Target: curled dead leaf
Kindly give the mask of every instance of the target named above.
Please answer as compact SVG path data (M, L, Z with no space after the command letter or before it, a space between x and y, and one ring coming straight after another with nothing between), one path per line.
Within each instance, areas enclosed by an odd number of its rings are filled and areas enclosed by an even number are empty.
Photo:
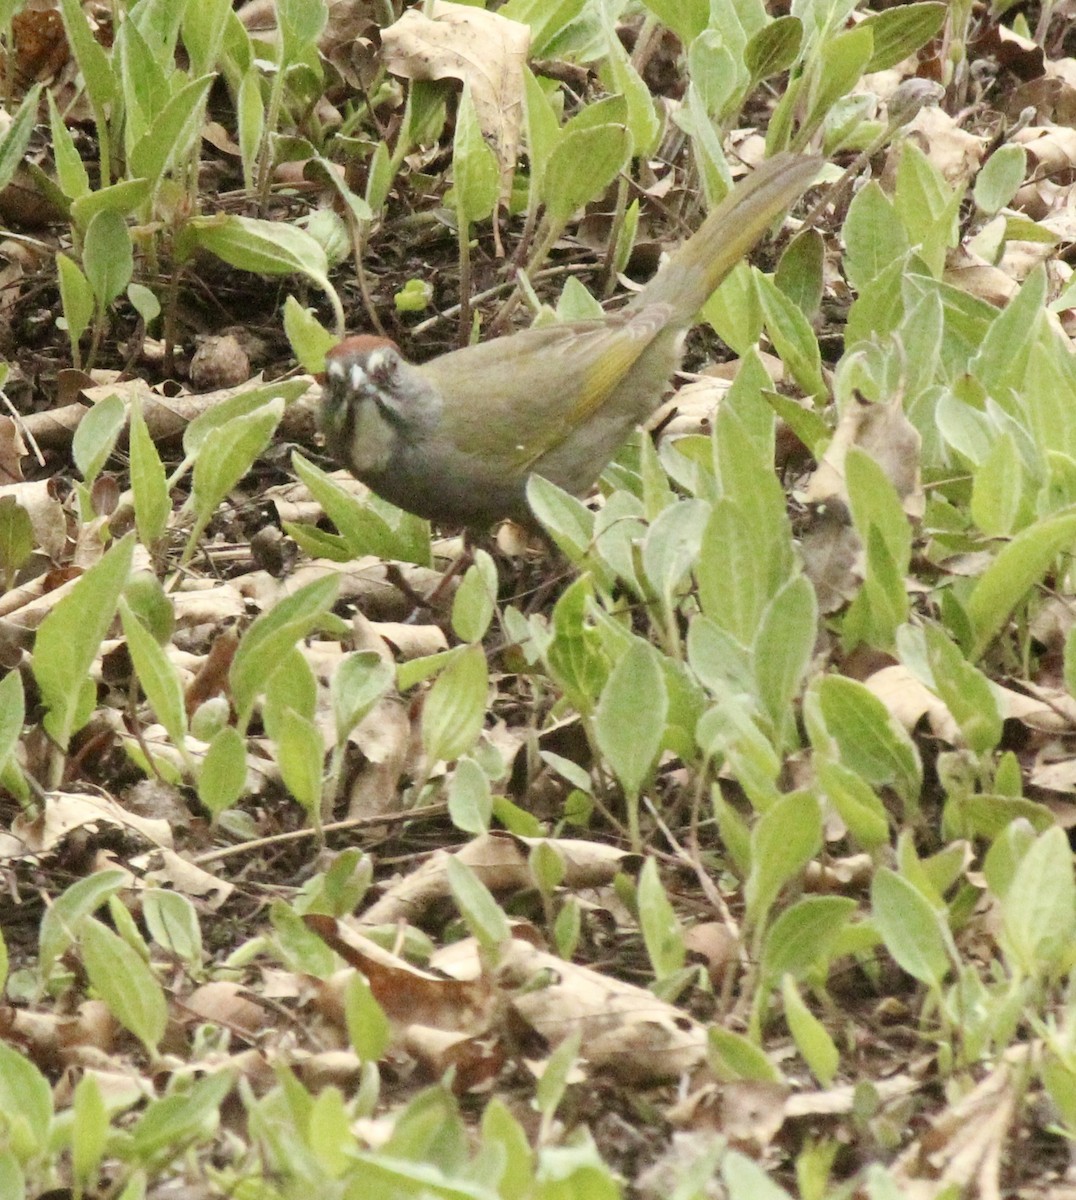
M382 31L382 55L386 70L411 80L434 80L453 78L469 84L479 126L492 145L500 165L503 195L509 190L519 150L523 116L523 71L530 44L529 26L479 8L436 0L428 10L408 9L399 20Z

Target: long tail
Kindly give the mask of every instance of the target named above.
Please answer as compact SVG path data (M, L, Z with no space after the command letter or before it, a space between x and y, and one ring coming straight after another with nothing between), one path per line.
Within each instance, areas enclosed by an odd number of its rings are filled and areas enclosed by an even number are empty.
M785 153L766 161L736 185L728 195L707 217L701 226L670 258L632 303L633 308L656 303L669 304L677 314L677 322L687 325L724 278L764 235L779 215L800 197L816 176L822 161L818 156L803 156Z

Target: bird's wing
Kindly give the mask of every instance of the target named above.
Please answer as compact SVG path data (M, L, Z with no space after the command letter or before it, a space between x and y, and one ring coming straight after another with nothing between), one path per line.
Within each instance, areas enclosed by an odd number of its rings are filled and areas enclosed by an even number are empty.
M463 423L464 436L458 439L461 450L497 460L508 470L523 472L582 426L609 400L659 333L668 325L672 310L661 304L599 320L535 328L445 355L419 368L443 394L447 406L466 405L472 409L474 418ZM484 395L473 391L479 378ZM506 443L505 430L510 430L511 444Z

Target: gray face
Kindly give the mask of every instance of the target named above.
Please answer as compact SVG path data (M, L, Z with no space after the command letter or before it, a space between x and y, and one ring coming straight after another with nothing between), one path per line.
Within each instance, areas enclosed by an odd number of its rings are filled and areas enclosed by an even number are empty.
M400 414L390 398L399 389L398 379L401 360L393 348L385 346L371 350L328 358L322 400L322 418L325 432L350 444L357 426L365 423L363 409L374 406L382 418L391 425L399 424Z

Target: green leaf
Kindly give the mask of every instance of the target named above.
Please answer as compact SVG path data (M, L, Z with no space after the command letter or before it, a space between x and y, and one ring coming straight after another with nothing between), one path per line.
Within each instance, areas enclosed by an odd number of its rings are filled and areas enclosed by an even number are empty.
M783 72L792 66L799 54L803 39L803 25L798 17L785 15L769 22L749 39L745 47L743 57L744 64L750 73L753 84Z
M870 30L864 27L865 23L826 38L822 44L810 109L797 136L797 143L805 144L805 139L819 127L839 99L851 92L866 70L873 53L873 38Z
M11 182L25 155L36 122L42 85L35 83L28 91L0 139L0 190L6 188ZM52 98L49 92L50 104Z
M328 17L328 11L325 0L277 0L277 12L284 44L284 63L294 62L314 48L315 42L325 27Z
M319 242L299 228L281 221L267 221L233 215L219 215L214 217L194 218L184 230L193 247L201 247L238 269L271 276L303 274L330 297L335 309L339 309L339 298L328 277L328 262L325 251Z
M124 633L136 676L158 720L164 727L173 743L184 751L187 726L184 694L178 672L157 640L136 617L125 600L121 597L119 604Z
M178 892L150 887L143 894L143 918L150 936L162 949L180 959L191 971L200 972L202 968L203 944L197 913L190 899Z
M788 1193L777 1184L772 1179L761 1167L746 1155L730 1150L722 1161L721 1173L729 1200L789 1200Z
M158 578L149 571L137 571L131 577L124 591L124 599L132 612L160 645L165 646L171 641L175 628L175 612L172 600L165 592Z
M827 388L821 372L821 358L816 336L807 318L793 300L780 291L769 277L756 270L754 278L767 331L780 357L801 388L810 395L821 396L827 394Z
M46 730L64 751L78 725L84 685L89 679L94 659L115 614L118 600L129 578L135 539L129 534L107 551L100 561L78 580L73 589L50 610L38 630L34 646L32 668L48 713L45 719Z
M528 504L535 517L556 544L575 566L585 562L594 538L594 514L577 498L538 475L532 475L527 479L526 490Z
M615 665L602 692L595 715L595 734L599 749L609 763L629 798L638 797L656 762L663 741L668 705L668 696L664 678L658 660L658 652L644 642L635 642ZM640 715L646 713L646 721L640 721Z
M908 805L917 805L922 776L922 770L918 752L907 733L893 720L883 704L866 686L852 679L829 675L819 681L816 692L826 728L837 744L844 764L874 786L893 785Z
M453 825L462 832L478 835L488 831L492 814L492 798L489 778L478 763L472 757L464 756L458 760L449 785L448 796L448 812Z
M720 1081L741 1079L772 1083L781 1083L780 1073L762 1049L743 1035L715 1024L708 1027L708 1057L712 1068Z
M817 314L822 300L824 287L823 276L825 244L821 235L816 229L810 228L795 236L781 257L774 279L777 288L788 296L809 320Z
M344 560L369 554L389 560L412 562L426 567L432 563L428 522L399 510L372 496L360 501L335 483L326 473L295 452L291 459L296 473L339 530L344 540Z
M762 332L763 324L762 311L751 268L745 263L738 263L702 307L701 315L735 353L741 357L748 355L755 346Z
M112 452L126 422L126 406L118 395L113 394L93 405L78 424L72 441L72 455L87 484L92 484Z
M779 590L764 611L751 651L757 694L782 742L787 738L794 718L793 701L798 693L811 660L818 633L817 625L818 615L815 590L804 576L795 576Z
M276 755L283 783L315 823L319 819L322 798L324 755L321 733L315 722L293 710L287 710L286 718L275 731Z
M182 22L182 39L190 60L190 69L192 76L197 77L215 70L220 59L225 34L232 11L230 0L199 0L195 3L187 3L183 9Z
M486 708L488 685L488 671L484 651L480 645L468 645L452 659L435 681L426 698L422 719L422 742L430 761L452 761L459 758L473 747L483 726Z
M131 179L92 191L72 202L71 215L78 229L86 231L94 219L103 212L109 212L115 215L125 216L135 211L149 199L152 189L150 181L142 179Z
M216 76L206 75L191 81L174 93L153 120L150 126L131 151L128 166L131 175L144 178L155 185L166 170L174 169L191 154L200 136L204 113L204 104Z
M10 582L14 575L28 560L34 548L34 534L32 521L28 512L13 495L0 496L0 567Z
M808 896L797 901L778 915L766 934L760 967L761 978L769 985L787 975L796 979L802 978L818 964L827 967L831 948L857 908L856 903L852 898L833 896Z
M656 111L654 99L649 88L638 72L622 43L611 19L606 19L605 24L606 54L598 63L599 76L612 95L625 97L627 104L626 124L630 137L629 153L634 157L647 157L654 152L662 131L662 123Z
M130 474L136 523L141 542L150 549L164 536L172 509L164 467L143 416L140 401L137 396L133 398L129 421Z
M655 978L659 983L683 968L686 958L683 929L662 885L656 862L648 856L639 877L637 899L640 925Z
M823 1024L810 1012L802 998L791 975L786 975L782 982L782 995L786 1020L798 1050L812 1072L823 1088L829 1088L832 1084L839 1066L840 1057L836 1046Z
M104 1154L110 1132L108 1110L95 1075L88 1073L82 1076L75 1088L72 1109L71 1147L73 1175L80 1186L85 1189L91 1185Z
M337 665L330 683L330 692L337 745L342 747L350 733L373 709L392 684L394 673L392 665L375 652L367 651L345 655Z
M288 295L284 308L284 332L303 369L316 374L324 369L326 353L337 343L337 338L320 323L311 308L303 308L294 296Z
M822 823L820 806L815 798L806 793L791 793L780 798L760 816L751 834L751 866L745 888L745 921L753 928L760 928L783 886L798 875L822 845Z
M958 724L969 747L976 754L987 755L997 747L1003 733L1003 717L993 683L965 658L962 652L936 624L925 624L924 629L928 662L932 673L935 689Z
M626 165L632 149L632 136L626 127L615 125L603 125L589 128L579 128L566 131L551 151L541 183L543 200L550 220L555 228L563 226L590 201L600 196Z
M710 5L708 0L644 0L646 8L671 30L675 33L684 46L689 46L696 36L708 27L710 16Z
M48 980L53 966L77 938L82 921L115 894L128 881L125 871L117 869L106 869L79 880L66 889L45 911L39 931L39 969L43 979Z
M593 584L588 576L582 576L564 591L554 607L553 624L554 637L546 652L549 671L573 707L582 714L590 714L609 674L609 666L600 635L588 622L587 611L593 595Z
M1040 980L1056 976L1071 965L1073 935L1076 930L1076 893L1071 850L1064 830L1055 826L1038 837L1021 860L1009 885L1001 899L1003 927L1009 956L1033 979Z
M149 326L160 316L161 306L156 294L149 288L137 283L131 283L126 290L127 299L141 318L145 325ZM137 400L136 396L133 401Z
M117 89L108 56L95 38L83 9L77 0L60 0L60 6L68 40L86 85L86 89L98 119L104 115L105 110L115 97Z
M265 694L261 710L263 724L269 737L276 741L284 725L291 721L293 713L313 722L317 711L318 685L313 669L304 654L296 647L292 647L283 654L265 685Z
M245 729L249 721L257 695L263 689L284 656L299 641L320 627L336 599L339 586L339 577L329 575L304 586L277 603L274 607L255 620L243 636L231 666L229 676L233 701L237 712L239 729Z
M447 880L463 920L486 954L496 959L502 947L510 940L511 934L506 916L491 893L472 870L456 856L452 854L446 862Z
M265 108L262 92L262 74L256 65L252 65L244 74L240 83L237 100L237 113L238 135L245 185L249 193L255 191L259 156L265 135Z
M5 1148L23 1152L19 1155L26 1160L40 1157L47 1151L52 1130L54 1113L51 1086L30 1059L4 1040L0 1045L0 1112L4 1113L5 1135Z
M1024 493L1024 472L1015 437L1006 429L998 435L974 473L970 510L973 520L985 534L992 537L1007 536L1014 531L1021 509Z
M480 641L488 629L495 611L498 592L498 581L496 565L490 555L484 550L476 549L473 564L467 569L453 599L451 620L453 629L461 640L475 642Z
M81 270L72 260L62 253L57 253L56 257L61 303L72 346L73 356L78 362L78 341L89 326L94 310L94 299L93 290L88 280Z
M9 764L22 736L25 717L25 700L21 676L17 670L12 670L0 680L0 768L4 768Z
M210 744L198 773L197 786L198 798L215 822L223 812L236 803L243 794L246 783L247 773L246 742L233 726L224 726L216 734Z
M652 523L643 542L642 553L643 569L652 588L661 597L667 611L671 610L676 593L698 560L702 538L711 514L711 506L703 500L677 502L664 509Z
M231 215L218 215L213 217L195 218L188 227L196 245L238 268L269 276L303 274L317 282L327 276L328 264L324 249L315 239L296 226L277 221L267 221Z
M178 1092L150 1102L131 1132L131 1146L136 1161L146 1162L165 1155L169 1161L190 1144L209 1142L218 1128L220 1105L234 1085L234 1072L225 1070L197 1079L186 1092Z
M83 962L90 982L117 1021L143 1042L151 1057L155 1056L157 1047L166 1030L168 1015L166 1001L160 985L144 959L120 937L93 918L88 918L82 923L79 939Z
M875 874L871 888L872 919L892 957L903 970L937 992L958 956L943 913L930 904L921 891L906 879L888 868L880 868Z
M452 177L458 220L462 226L486 219L494 210L500 188L500 174L496 156L482 136L469 84L465 82L458 105L452 155Z
M842 231L846 249L844 265L849 281L860 292L886 268L904 259L911 245L893 203L876 181L872 180L857 192L850 203Z
M1009 203L1024 180L1027 170L1027 153L1024 147L1009 142L999 147L988 159L977 175L974 187L975 204L988 215L994 215Z
M362 1062L377 1062L383 1057L391 1044L392 1036L391 1026L381 1006L375 997L366 978L356 970L347 982L344 994L344 1018L351 1045Z
M889 70L926 44L938 31L944 22L948 6L944 3L928 2L909 4L867 15L860 25L869 29L873 37L873 51L866 68L869 73Z
M1076 511L1070 509L1041 520L1024 530L1000 550L996 557L980 576L966 606L975 634L972 659L979 658L993 639L1001 630L1011 612L1033 586L1041 580L1057 556L1076 541Z
M284 412L284 400L277 396L252 413L232 419L219 429L219 437L208 440L200 447L194 465L190 503L195 514L195 523L188 542L187 558L192 553L198 539L219 505L267 447Z
M885 806L866 780L842 763L815 760L818 780L826 798L830 801L848 828L849 833L866 851L873 852L889 842L889 817Z
M89 223L85 236L83 252L83 265L99 308L104 309L127 288L133 274L133 251L129 229L123 217L117 212L106 209L96 214Z

